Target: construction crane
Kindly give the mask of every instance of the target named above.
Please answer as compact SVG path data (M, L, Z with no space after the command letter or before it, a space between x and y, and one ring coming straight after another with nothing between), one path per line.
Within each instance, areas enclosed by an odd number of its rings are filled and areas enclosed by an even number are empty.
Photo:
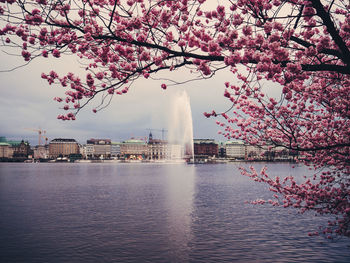
M41 137L44 139L45 139L45 145L49 144L48 143L48 137L44 136Z
M45 135L46 131L41 129L30 128L26 128L24 129L33 131L38 132L38 145L40 146L42 142L42 138L43 139L45 140L45 144L47 144L48 139Z
M159 129L152 129L148 128L150 129L146 129L150 131L151 134L151 131L158 131L162 132L162 140L164 140L165 136L164 137L165 133L169 130L163 129L165 128Z

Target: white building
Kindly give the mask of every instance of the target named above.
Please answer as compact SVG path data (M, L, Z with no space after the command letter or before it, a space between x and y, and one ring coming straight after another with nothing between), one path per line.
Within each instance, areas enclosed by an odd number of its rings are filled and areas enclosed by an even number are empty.
M92 144L87 144L83 145L81 149L81 153L85 159L89 159L93 157L94 151L94 145Z
M94 138L87 140L86 149L86 156L89 158L96 158L105 159L110 158L111 154L111 140L109 139L92 139Z
M246 147L244 143L240 141L229 141L225 143L226 153L226 157L230 158L241 159L245 159L246 157Z
M49 150L48 145L37 145L34 149L34 159L48 159L49 157Z
M111 152L111 157L120 157L121 155L121 143L119 142L111 142L111 147L110 154Z

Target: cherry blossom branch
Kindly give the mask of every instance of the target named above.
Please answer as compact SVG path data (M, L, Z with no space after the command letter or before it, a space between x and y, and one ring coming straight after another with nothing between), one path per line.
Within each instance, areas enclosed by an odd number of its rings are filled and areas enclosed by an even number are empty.
M340 36L337 29L336 29L334 24L331 19L329 13L325 11L325 9L321 2L318 0L312 0L311 2L312 6L316 9L317 14L322 20L327 28L327 30L332 37L334 41L339 48L342 54L342 59L347 66L349 69L350 67L350 52L347 46L343 40Z

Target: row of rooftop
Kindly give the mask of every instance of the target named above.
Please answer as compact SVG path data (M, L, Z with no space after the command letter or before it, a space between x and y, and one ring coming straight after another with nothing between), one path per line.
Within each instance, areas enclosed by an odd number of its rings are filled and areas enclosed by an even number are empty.
M174 143L169 143L165 140L153 139L152 134L146 140L132 139L120 142L114 142L110 139L98 139L92 138L87 140L85 144L79 144L75 139L67 138L58 138L51 140L47 145L39 145L32 147L28 142L23 140L19 141L8 140L4 137L0 137L0 161L17 161L32 160L49 161L68 160L72 161L81 160L104 160L108 159L121 160L136 160L141 161L185 159L189 160L194 157L197 162L208 162L222 159L229 160L292 160L295 155L282 148L269 149L245 144L240 141L235 141L217 142L212 139L194 139L193 144L182 145Z

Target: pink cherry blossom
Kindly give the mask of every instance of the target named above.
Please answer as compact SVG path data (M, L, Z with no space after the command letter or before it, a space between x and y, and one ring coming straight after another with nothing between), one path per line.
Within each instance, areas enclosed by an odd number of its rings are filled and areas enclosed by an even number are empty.
M52 52L52 55L57 58L61 57L60 56L60 51L58 49L54 49Z

